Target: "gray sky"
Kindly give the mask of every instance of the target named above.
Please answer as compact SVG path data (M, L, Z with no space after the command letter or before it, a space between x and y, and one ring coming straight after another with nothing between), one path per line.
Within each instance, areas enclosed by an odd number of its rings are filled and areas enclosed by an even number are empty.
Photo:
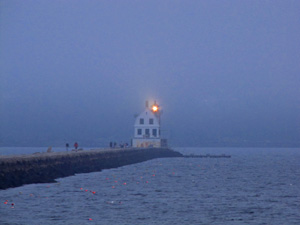
M0 92L1 96L0 121L0 146L39 146L62 145L66 142L78 141L81 145L106 145L111 140L128 142L133 134L134 114L142 111L145 99L156 99L163 108L162 124L164 132L173 146L215 146L254 145L300 146L300 0L266 1L212 1L192 1L161 0L157 1L105 1L79 0L62 1L0 0Z

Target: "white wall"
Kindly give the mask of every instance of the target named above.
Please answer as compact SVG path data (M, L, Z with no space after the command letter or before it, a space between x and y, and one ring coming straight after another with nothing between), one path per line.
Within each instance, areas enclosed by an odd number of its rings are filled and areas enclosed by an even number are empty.
M134 126L134 137L137 138L159 138L160 136L160 126L158 117L151 111L151 110L147 109L143 112L136 118ZM149 135L146 136L146 132L147 128L149 131ZM142 125L140 122L140 121L142 118L144 122ZM150 119L153 119L153 124L150 124ZM156 136L154 136L153 130L156 130ZM141 134L138 134L138 130L140 129L141 130Z
M132 142L132 146L135 147L161 147L161 140L159 139L147 138L149 139L144 138L142 139L133 139Z

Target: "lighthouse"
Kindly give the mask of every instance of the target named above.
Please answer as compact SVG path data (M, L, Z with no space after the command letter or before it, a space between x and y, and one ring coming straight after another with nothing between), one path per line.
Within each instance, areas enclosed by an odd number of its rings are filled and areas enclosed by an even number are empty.
M132 140L132 146L135 147L167 147L167 143L165 139L161 139L160 122L161 113L160 106L155 102L152 104L150 106L148 101L146 101L145 110L140 114L136 117L134 125L134 137Z

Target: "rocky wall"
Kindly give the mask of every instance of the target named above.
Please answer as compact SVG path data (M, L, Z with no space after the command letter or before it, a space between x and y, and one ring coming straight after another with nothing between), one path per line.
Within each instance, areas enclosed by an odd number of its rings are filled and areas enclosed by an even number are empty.
M179 153L167 148L142 148L138 149L134 148L130 148L126 149L92 150L87 151L69 152L46 153L18 156L0 156L0 189L4 189L21 186L25 184L40 183L46 183L55 182L55 179L73 175L80 173L85 173L99 171L103 169L109 169L141 162L155 158L172 157L181 157L183 156Z

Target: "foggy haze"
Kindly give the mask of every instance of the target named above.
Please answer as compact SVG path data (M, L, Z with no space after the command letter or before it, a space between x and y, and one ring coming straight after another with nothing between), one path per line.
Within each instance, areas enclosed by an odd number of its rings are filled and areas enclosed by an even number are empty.
M62 1L0 0L0 146L63 146L67 143L79 142L80 146L107 146L110 141L129 142L133 135L134 115L143 111L146 100L157 100L163 109L162 122L162 132L173 146L300 146L300 1L192 1L128 1Z

